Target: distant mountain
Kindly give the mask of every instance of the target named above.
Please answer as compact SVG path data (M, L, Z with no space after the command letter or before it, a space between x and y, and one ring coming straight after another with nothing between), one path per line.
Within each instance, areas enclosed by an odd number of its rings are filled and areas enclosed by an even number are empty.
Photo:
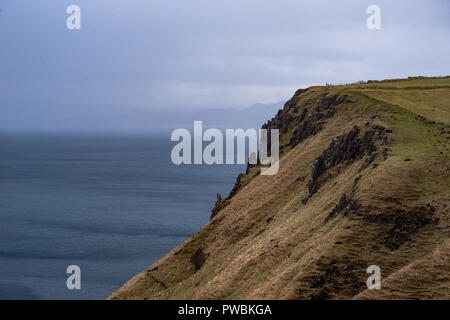
M235 109L227 109L207 110L183 115L183 119L189 121L202 120L205 126L219 128L244 128L242 129L254 128L258 129L266 122L276 114L278 110L283 108L284 101L274 104L255 104L247 108L239 110Z
M0 132L41 132L54 133L97 134L112 133L117 134L126 133L148 133L157 132L167 134L177 128L192 129L194 120L202 120L204 127L212 127L220 129L255 128L260 128L265 121L275 115L277 111L283 107L283 101L275 104L256 104L241 110L229 108L197 110L197 111L179 109L147 108L138 108L115 106L71 106L39 105L40 112L36 114L34 105L10 105L6 104L0 108Z
M243 109L226 108L214 109L209 109L193 111L185 110L153 110L143 114L140 118L139 123L145 123L145 128L150 128L154 131L167 132L171 131L177 128L185 128L192 131L194 121L203 121L203 128L216 128L221 130L230 129L236 129L240 128L245 129L253 128L258 129L278 112L278 110L283 108L284 100L275 104L265 104L259 103ZM142 128L144 131L144 124L136 124L135 128Z
M138 123L136 122L135 128L142 128L143 132L146 128L155 131L167 132L179 128L185 128L192 131L194 121L203 121L203 128L216 128L221 130L230 129L236 129L240 128L245 129L253 128L258 129L269 119L273 117L279 110L283 108L284 100L275 104L265 104L259 103L243 109L226 108L214 109L209 109L193 111L187 110L165 110L161 109L148 111L147 113L142 114Z

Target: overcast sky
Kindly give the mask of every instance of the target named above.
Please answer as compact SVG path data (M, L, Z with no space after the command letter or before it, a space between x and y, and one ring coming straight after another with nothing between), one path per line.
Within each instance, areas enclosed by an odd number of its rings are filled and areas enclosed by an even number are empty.
M402 0L357 0L326 1L310 0L95 0L0 0L0 130L62 130L67 127L83 129L88 121L92 127L103 118L112 121L122 129L132 129L137 117L143 125L142 114L157 116L160 109L244 108L256 103L273 103L290 98L297 88L329 82L352 82L360 80L406 77L413 75L437 76L450 74L450 0ZM366 28L366 9L371 3L381 7L381 30L371 31ZM66 9L71 3L81 7L81 30L67 30L66 25Z

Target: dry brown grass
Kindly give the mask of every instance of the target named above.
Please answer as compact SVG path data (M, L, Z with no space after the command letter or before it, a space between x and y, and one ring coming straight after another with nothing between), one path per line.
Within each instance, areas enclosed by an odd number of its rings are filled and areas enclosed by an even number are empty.
M440 125L416 119L413 113L422 102L421 114L426 115L430 108L439 109L430 114L445 118L449 111L450 89L418 90L374 90L370 84L339 87L315 87L302 94L297 103L298 108L313 107L318 96L324 93L350 95L351 102L338 106L335 115L327 120L323 130L292 148L283 149L279 174L272 176L259 176L253 172L245 178L245 184L218 215L191 238L127 283L110 298L117 299L276 299L425 298L450 299L449 284L449 202L450 189L448 139L441 131ZM354 125L363 128L370 114L381 114L385 119L376 123L393 130L391 150L386 161L379 155L367 169L359 172L363 159L337 169L336 174L328 179L305 205L301 203L307 194L307 183L311 176L312 163L328 146L332 139L349 131ZM366 267L373 264L380 266L382 271L382 291L366 291ZM326 218L344 193L351 194L358 207L345 215L341 213L324 222ZM430 79L416 79L387 83L405 88L409 80L411 86L444 85L447 78L438 78L435 83ZM418 225L416 208L424 208L433 219ZM205 256L200 269L191 262L199 248ZM288 141L292 128L281 138L282 144ZM388 243L395 243L396 248L390 248ZM361 177L355 185L355 177Z

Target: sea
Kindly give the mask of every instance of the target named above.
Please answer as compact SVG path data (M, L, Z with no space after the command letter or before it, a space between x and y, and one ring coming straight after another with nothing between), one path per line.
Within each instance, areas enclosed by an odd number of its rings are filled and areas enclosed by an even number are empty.
M218 192L225 196L231 190L239 173L245 171L244 165L174 165L171 160L171 150L175 143L170 141L170 135L160 134L133 136L96 136L33 134L1 134L0 139L0 299L105 299L132 277L148 267L191 236L207 223ZM68 289L66 282L71 274L66 272L70 265L79 266L81 273L81 289Z

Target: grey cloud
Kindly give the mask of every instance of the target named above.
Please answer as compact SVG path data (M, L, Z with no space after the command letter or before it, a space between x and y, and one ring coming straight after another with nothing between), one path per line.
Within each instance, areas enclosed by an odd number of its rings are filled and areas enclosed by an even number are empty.
M159 109L180 109L241 108L256 103L274 103L289 98L297 88L328 82L344 82L416 75L439 75L450 74L449 14L450 2L443 0L430 1L408 0L396 1L376 0L382 11L382 31L369 31L366 27L366 9L373 1L230 0L224 1L191 0L152 1L134 0L121 1L95 0L75 0L82 10L82 31L69 31L65 28L66 8L75 1L33 0L4 0L1 5L0 22L0 126L11 128L48 129L54 122L43 124L35 120L47 113L50 118L79 123L80 131L85 127L82 120L95 110L95 119L108 118L124 130L135 126L135 122L124 120L142 117L142 110L152 111L153 118Z

